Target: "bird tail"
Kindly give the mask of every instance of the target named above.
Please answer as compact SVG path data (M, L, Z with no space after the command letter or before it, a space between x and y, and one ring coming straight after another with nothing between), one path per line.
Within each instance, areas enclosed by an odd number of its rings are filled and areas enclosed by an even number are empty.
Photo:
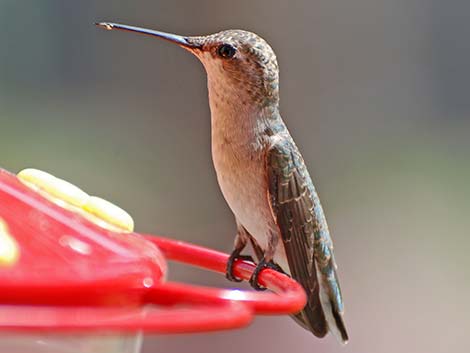
M343 319L342 315L339 311L335 309L335 305L326 298L322 294L313 292L309 297L306 305L302 311L292 316L292 317L298 324L318 337L324 337L330 330L342 344L346 344L349 339Z

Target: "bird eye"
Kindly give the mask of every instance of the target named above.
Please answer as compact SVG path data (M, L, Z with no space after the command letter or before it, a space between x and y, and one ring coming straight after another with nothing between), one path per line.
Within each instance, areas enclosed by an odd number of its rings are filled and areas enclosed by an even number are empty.
M217 53L220 57L225 58L231 58L235 55L236 51L236 49L232 46L228 44L224 44L218 47L220 48L217 49Z

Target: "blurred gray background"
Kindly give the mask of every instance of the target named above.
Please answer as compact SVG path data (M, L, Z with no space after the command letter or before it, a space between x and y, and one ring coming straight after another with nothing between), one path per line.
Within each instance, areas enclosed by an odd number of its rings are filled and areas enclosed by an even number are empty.
M0 0L0 166L14 172L29 166L41 168L119 204L133 215L139 231L152 232L230 252L235 231L233 219L217 186L210 155L210 123L205 74L197 60L182 49L159 40L123 33L101 31L92 25L97 20L110 20L184 34L206 34L229 28L249 29L267 38L277 53L281 69L281 109L286 121L303 154L322 198L334 239L351 340L343 349L331 336L321 341L303 330L287 317L260 317L248 328L229 332L182 336L146 337L143 352L408 352L469 352L469 315L470 175L470 67L470 1L407 0L225 1L118 1ZM210 285L233 287L221 276L172 264L170 279Z

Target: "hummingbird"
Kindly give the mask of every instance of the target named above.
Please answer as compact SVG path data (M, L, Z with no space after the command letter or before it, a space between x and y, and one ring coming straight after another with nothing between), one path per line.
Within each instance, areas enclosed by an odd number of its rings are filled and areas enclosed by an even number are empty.
M333 245L323 209L316 190L303 159L281 116L279 108L279 69L275 53L266 41L254 33L242 30L227 30L204 36L184 36L116 23L100 22L95 25L110 30L123 30L160 38L178 45L193 54L200 60L206 71L211 121L211 150L218 183L226 201L234 214L237 228L233 249L227 264L226 278L233 281L241 281L233 275L233 265L238 260L251 258L240 254L250 242L259 261L250 279L251 287L262 290L257 278L263 269L270 268L286 273L302 285L307 295L307 303L303 310L293 316L297 323L318 337L323 337L330 331L344 344L349 340L343 317L344 309L333 250Z

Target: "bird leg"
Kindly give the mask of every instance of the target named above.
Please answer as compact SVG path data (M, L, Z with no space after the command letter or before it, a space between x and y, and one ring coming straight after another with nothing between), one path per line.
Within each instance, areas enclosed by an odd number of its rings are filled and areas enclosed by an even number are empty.
M236 282L240 282L243 280L238 278L233 275L233 271L234 263L238 260L244 260L254 262L251 256L240 255L241 252L245 247L247 243L250 238L250 236L246 230L237 222L237 233L234 244L234 249L231 254L227 262L226 273L226 278L231 281Z
M262 260L264 256L264 252L260 245L257 243L253 236L250 235L250 241L255 254L259 262L260 261Z
M263 270L267 268L272 269L278 272L285 273L279 265L273 262L274 254L278 243L279 237L276 235L270 235L268 243L268 247L264 253L264 255L257 265L249 281L251 286L256 290L266 290L266 288L260 286L258 280L260 274Z

